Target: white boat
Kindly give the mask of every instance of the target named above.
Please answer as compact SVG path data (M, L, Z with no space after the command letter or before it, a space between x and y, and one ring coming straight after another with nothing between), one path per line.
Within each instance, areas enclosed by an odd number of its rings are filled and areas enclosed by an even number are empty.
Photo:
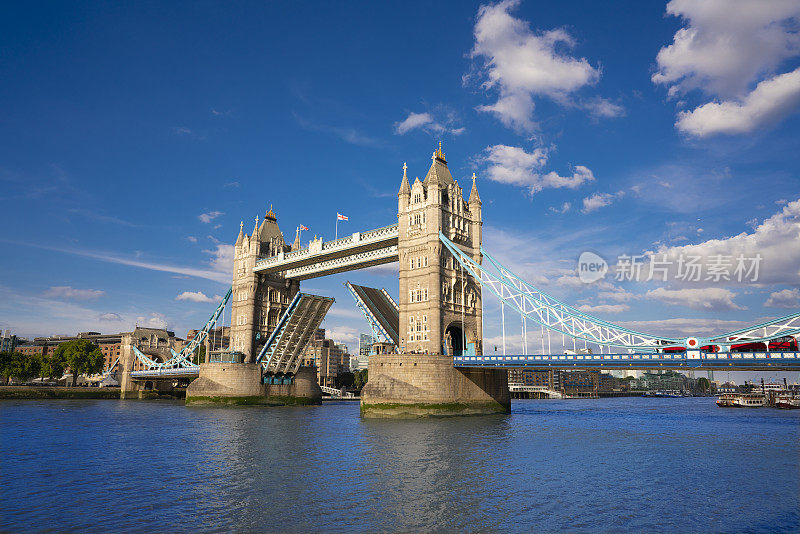
M752 393L748 394L742 393L726 393L718 397L716 404L721 407L763 407L766 403L766 398L763 394L757 393Z

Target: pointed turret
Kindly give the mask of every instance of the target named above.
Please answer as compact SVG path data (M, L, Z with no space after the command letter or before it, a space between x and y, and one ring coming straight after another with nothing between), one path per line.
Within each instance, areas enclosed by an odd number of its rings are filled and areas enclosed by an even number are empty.
M444 153L442 150L440 141L438 150L433 152L431 166L424 180L424 183L426 187L434 184L446 186L452 184L454 180L448 169Z
M240 224L240 231L237 238L236 245L237 246L241 245L242 241L244 240L243 227L243 221L241 221Z
M472 187L468 202L471 205L476 204L480 205L481 203L480 197L478 191L476 183L476 176L473 172L472 179Z
M397 196L411 196L411 190L410 185L408 181L407 174L407 166L404 161L403 168L403 176L400 189Z

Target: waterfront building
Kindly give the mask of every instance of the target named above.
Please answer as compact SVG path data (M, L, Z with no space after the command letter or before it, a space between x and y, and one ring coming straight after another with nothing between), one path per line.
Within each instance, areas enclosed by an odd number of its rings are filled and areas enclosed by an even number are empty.
M325 330L320 328L315 333L314 337L309 343L303 353L302 366L315 366L317 370L317 381L319 385L329 387L336 387L336 380L339 375L350 371L350 355L346 344L337 344L333 340L325 338Z
M0 336L0 352L14 352L17 342L17 335L12 334L10 330L3 330Z

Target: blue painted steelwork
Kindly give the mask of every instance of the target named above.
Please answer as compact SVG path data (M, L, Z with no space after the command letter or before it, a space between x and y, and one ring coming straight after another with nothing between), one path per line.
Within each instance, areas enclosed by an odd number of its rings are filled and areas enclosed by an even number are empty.
M610 354L549 354L527 355L485 356L457 356L453 358L453 366L458 367L550 369L685 369L689 370L706 369L750 370L800 370L800 352L766 352L758 353L686 351L673 353L632 353Z
M264 366L268 365L274 351L274 344L280 333L285 327L291 315L297 307L303 294L298 292L289 305L286 311L279 320L275 328L272 332L256 358L256 363L262 363L262 360L268 355L266 362Z
M387 343L397 346L396 340L392 338L391 334L383 327L378 317L376 317L367 304L349 281L345 285L355 300L357 305L370 325L375 339ZM381 288L381 293L392 306L399 312L399 307L385 290ZM389 321L389 318L381 317L385 321Z
M504 266L481 247L482 254L488 261L488 266L478 263L440 232L439 238L456 260L469 274L499 298L503 304L507 304L523 316L555 332L561 333L574 339L579 339L602 346L615 347L641 352L662 352L665 347L692 347L685 338L655 336L634 331L595 317L561 302L523 280ZM733 343L765 342L786 336L795 336L800 333L800 312L754 326L715 336L695 337L696 348L717 344L726 352Z
M164 368L130 372L131 378L136 380L143 379L176 378L190 378L199 376L199 366L192 366L194 367L172 368Z
M173 356L165 362L158 362L150 358L140 351L136 346L132 346L133 352L139 361L152 370L184 368L196 368L199 366L190 360L191 356L207 338L209 332L216 324L226 305L232 294L232 287L230 287L221 301L215 311L205 325L183 349L180 353L176 353L172 348L168 348Z

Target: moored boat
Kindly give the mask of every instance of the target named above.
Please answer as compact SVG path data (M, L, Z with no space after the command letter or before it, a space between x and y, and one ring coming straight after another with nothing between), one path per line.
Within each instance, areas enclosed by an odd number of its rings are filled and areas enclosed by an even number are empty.
M775 400L775 407L782 409L800 409L800 398L794 397L790 395L778 395Z
M719 407L763 407L766 403L766 398L763 394L743 393L727 393L719 396L716 403Z

